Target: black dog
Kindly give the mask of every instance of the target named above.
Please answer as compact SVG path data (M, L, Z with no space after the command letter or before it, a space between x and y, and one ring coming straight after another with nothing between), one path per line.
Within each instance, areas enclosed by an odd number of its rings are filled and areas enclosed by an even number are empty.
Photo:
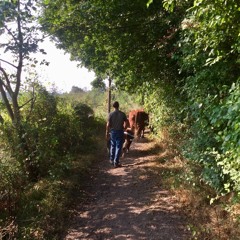
M132 142L134 138L134 134L132 130L129 127L124 133L124 142L122 151L122 155L123 157L125 153L128 153ZM111 144L110 141L110 137L108 141L107 139L107 151L109 155L110 153L110 148Z

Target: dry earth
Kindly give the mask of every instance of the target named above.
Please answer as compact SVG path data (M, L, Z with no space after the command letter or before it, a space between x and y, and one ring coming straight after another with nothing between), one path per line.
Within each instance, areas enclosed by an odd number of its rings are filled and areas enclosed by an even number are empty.
M187 220L179 207L178 201L171 191L164 189L161 185L161 170L156 162L156 160L160 155L153 151L153 144L147 137L132 144L130 152L121 159L122 167L118 168L113 168L107 160L107 155L102 159L100 159L96 166L92 169L92 178L85 187L86 196L85 201L77 206L67 234L64 238L66 240L75 240L79 239L90 240L102 239L103 240L113 239L124 240L184 240L191 239L190 234L187 230Z

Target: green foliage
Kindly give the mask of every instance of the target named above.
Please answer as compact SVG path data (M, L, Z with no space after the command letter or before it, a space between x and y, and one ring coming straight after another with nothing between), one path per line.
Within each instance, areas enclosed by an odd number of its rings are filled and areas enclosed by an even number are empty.
M31 99L30 97L26 102L20 102L23 84L22 73L29 71L26 75L26 80L28 81L38 60L32 57L31 58L31 53L35 53L38 51L45 52L38 48L38 42L41 41L42 34L40 34L38 25L33 23L36 19L37 14L36 9L36 2L23 0L18 0L16 1L1 1L0 6L0 33L1 37L0 48L12 58L12 62L5 58L5 54L0 60L0 88L1 98L4 114L2 118L3 122L1 129L4 133L4 138L12 154L18 161L23 171L27 173L30 179L36 179L38 172L38 165L36 161L35 150L37 130L33 128L29 122L29 116L31 116L32 107L29 107L28 115L25 115L24 109L25 105L34 104L35 96ZM48 114L53 112L48 107L40 109L48 111ZM55 107L51 104L45 104L48 106ZM44 99L45 103L51 99ZM46 114L43 110L41 114L44 115ZM30 136L34 136L32 140ZM40 110L38 114L40 115Z
M180 23L184 16L185 11L188 4L186 1L178 5L177 11L170 14L166 11L162 5L162 1L126 1L103 3L102 1L94 0L95 1L76 3L72 2L68 4L66 1L56 2L44 1L43 8L43 15L41 22L44 30L51 33L59 39L59 46L69 52L74 60L80 60L83 65L89 69L93 69L102 79L109 75L113 80L118 93L119 90L126 91L134 96L133 101L146 106L146 110L151 114L151 120L157 132L161 128L172 123L176 124L176 110L179 106L180 98L178 89L174 89L179 79L177 68L177 59L173 56L178 50L176 43L179 38ZM129 105L129 100L125 98L122 102L120 97L116 97L113 91L112 100L119 100L122 109L126 112L137 107ZM99 104L98 100L95 106L88 104L94 108ZM100 105L99 109L105 110Z
M80 103L74 107L65 102L63 99L59 99L48 93L44 88L40 87L29 110L29 106L25 105L22 111L23 118L21 128L22 126L22 134L19 139L18 134L11 125L11 123L6 122L1 126L3 136L13 156L17 158L21 164L22 168L29 174L32 174L28 171L33 171L35 176L38 177L48 175L49 167L51 165L53 169L59 158L62 158L70 153L80 153L89 143L90 137L87 137L95 126L94 118L89 118L89 114L93 114L93 110L86 105ZM25 101L29 96L28 92L22 95L22 101Z
M180 96L179 89L174 86L169 81L167 85L160 82L153 85L145 83L144 88L144 92L143 96L144 102L144 109L149 113L150 119L150 126L154 133L161 137L162 132L166 130L171 134L171 138L179 134L179 130L181 129L181 125L182 115L181 113L183 104ZM165 80L167 83L168 79Z
M89 1L53 1L45 0L41 22L44 29L58 39L58 46L71 53L72 59L81 61L82 65L95 71L100 79L110 76L114 79L114 88L112 92L112 100L119 100L121 109L125 112L137 108L143 104L146 111L150 113L150 123L157 133L166 128L174 135L184 134L186 141L183 142L184 154L196 163L198 171L202 170L200 178L215 188L219 194L234 191L239 193L240 180L239 169L239 138L240 134L239 125L239 18L239 8L235 1L208 1L204 0L190 1L174 1L170 0L158 1L113 1L107 3L99 0ZM68 96L54 97L39 85L34 95L26 92L20 94L21 129L13 129L5 108L1 108L1 115L5 121L1 128L1 136L6 148L11 153L11 157L1 160L0 178L2 183L0 190L3 195L2 215L7 221L10 214L16 216L5 207L12 207L20 220L33 216L26 229L22 220L20 234L26 239L45 238L41 224L46 225L63 216L61 211L66 199L64 192L62 179L70 173L73 166L73 156L87 152L92 152L96 146L96 137L105 123L102 119L107 117L107 93L103 91L101 81L95 81L93 91L85 92L75 88ZM0 24L1 28L6 19L11 20L17 15L10 3L4 0L5 10L9 10L6 15L0 14ZM28 186L26 175L31 172L38 178ZM193 184L194 175L199 173L187 172L186 180ZM29 52L37 50L36 45L24 45ZM12 44L4 46L15 52L16 48ZM23 187L26 191L21 194ZM123 91L129 91L130 95ZM94 118L90 117L94 112ZM13 197L9 202L9 196Z
M72 3L66 1L56 2L45 1L44 14L41 21L44 29L58 37L61 47L70 53L73 59L81 61L87 68L92 69L103 78L108 75L113 78L116 88L137 94L136 100L143 105L150 114L150 121L157 133L167 126L177 136L185 129L184 151L187 157L199 163L203 167L202 178L216 188L218 192L225 192L233 189L239 191L238 175L239 167L238 163L239 145L238 117L239 113L237 90L232 90L233 83L238 90L239 66L239 7L235 0L224 1L206 0L174 1L170 0L156 1L126 1L105 3L95 0L90 2ZM99 104L95 102L93 109Z
M70 92L70 94L64 94L63 99L64 99L71 104L71 107L73 107L80 102L81 103L83 103L87 105L94 111L94 115L98 117L105 117L106 115L106 109L107 97L106 92L103 92L99 89L94 89L92 90L87 92L81 91L83 92Z
M198 0L190 10L196 24L195 39L195 45L197 48L197 52L204 50L208 52L208 57L205 62L209 65L226 58L233 57L233 56L237 57L239 50L239 21L240 13L238 4L233 0L228 1L222 0L221 4L217 1Z
M98 117L103 119L106 120L107 114L107 110L108 92L104 91L104 92L100 89L92 89L91 91L85 92L71 93L63 96L66 100L70 102L73 107L78 103L82 103L86 104L93 110L95 118L96 117ZM125 91L120 90L113 87L111 91L111 101L119 101L121 110L125 112L127 114L130 110L140 108L141 105L142 107L142 97L138 94L130 94Z
M229 90L229 94L219 106L213 110L213 114L211 117L211 122L219 131L215 137L220 146L220 148L214 151L217 162L218 167L222 169L223 174L228 175L230 180L224 183L224 190L228 192L233 190L239 193L240 191L240 175L239 171L240 167L240 108L240 87L239 82L237 84L233 84Z
M174 66L177 63L171 57L175 50L174 44L178 38L178 25L184 13L184 9L182 6L178 8L178 12L170 15L161 5L161 2L155 2L146 7L147 0L113 2L105 3L99 0L95 0L90 2L73 2L69 3L66 1L43 1L43 15L41 21L44 30L56 36L59 40L59 46L69 52L74 60L81 61L82 64L89 69L93 69L96 74L103 79L107 76L111 77L118 87L132 93L141 88L147 82L155 82L164 81L165 76L169 75L173 76L172 81L175 81L174 76L177 72Z
M94 113L92 108L82 102L74 101L74 103L65 97L57 97L49 93L41 86L37 85L35 88L35 95L30 92L21 92L19 101L22 105L21 113L22 115L22 131L24 134L19 138L7 115L2 111L4 118L4 123L0 125L1 131L0 174L0 191L1 195L0 204L0 233L8 237L23 239L54 239L59 232L63 231L66 214L66 206L69 202L66 178L70 178L72 170L77 168L78 174L81 174L80 170L85 168L90 164L85 154L93 153L97 146L96 142L105 125L104 120L88 115ZM29 182L29 178L30 170L34 177L34 181ZM18 146L24 143L24 148ZM25 152L20 151L25 148ZM74 161L77 157L78 161ZM24 140L19 142L20 139Z
M238 19L239 12L234 1L227 1L226 4L219 5L217 1L195 1L194 6L188 10L188 15L182 23L182 38L178 45L181 46L181 54L178 58L181 68L181 74L186 75L180 86L184 95L186 103L183 113L185 114L185 123L191 126L189 130L185 144L185 153L187 157L196 161L203 167L202 178L216 189L220 193L225 193L233 190L239 192L238 172L239 166L238 162L239 144L239 134L236 123L239 119L236 115L239 115L239 96L232 88L238 89L238 71L239 67L238 52L239 50L236 45L238 41L237 32Z
M230 87L222 84L229 84L229 72L224 69L220 63L198 72L192 77L188 78L184 86L185 92L188 96L188 103L184 110L187 116L186 120L188 124L192 126L189 133L187 141L189 143L185 143L186 153L187 157L199 162L203 167L203 173L202 177L211 185L215 187L220 192L230 191L230 186L238 184L233 178L232 181L229 172L224 170L224 166L227 162L232 162L232 157L237 159L233 162L238 161L234 152L238 152L238 146L239 132L234 129L231 125L232 120L234 125L238 120L236 116L239 111L239 105L238 101L239 96L236 96L231 103L235 107L232 115L230 106L226 104L229 98L232 99ZM222 153L226 151L224 141L227 141L229 145L233 147L231 150L232 153L228 152L225 164L221 164ZM238 169L238 165L231 169L234 173ZM228 136L220 137L223 132Z
M43 29L59 38L59 46L69 52L73 59L81 61L84 66L95 71L100 77L112 76L117 90L121 89L137 95L136 99L145 106L146 110L150 113L151 123L157 132L167 126L179 134L184 126L189 126L189 131L185 133L191 139L184 145L189 146L187 151L189 157L199 162L203 167L203 178L221 192L224 188L224 184L229 182L229 174L219 167L214 151L223 151L224 143L219 140L222 136L219 132L225 129L225 123L219 125L213 120L218 112L223 119L223 110L220 111L221 105L228 98L230 86L237 80L239 67L238 42L239 9L235 1L224 1L222 5L215 1L174 1L170 0L158 1L126 1L106 3L95 1L78 3L65 1L57 2L44 1L42 22ZM105 110L99 101L89 104L94 110L98 105L103 117ZM225 139L232 140L239 137L232 138L224 131ZM120 100L115 97L113 92L113 99ZM127 111L127 106L121 105Z
M94 112L93 111L87 104L82 103L78 103L73 107L75 112L75 113L78 117L81 123L82 122L83 124L87 124L87 121L92 117L93 117Z
M106 90L106 86L102 79L101 78L98 78L94 79L91 83L91 84L94 90L95 89L99 89L99 90L104 92Z
M52 180L45 179L34 184L30 185L26 187L18 204L19 208L17 212L17 219L27 219L27 225L25 221L17 221L19 229L16 235L18 239L34 239L38 240L43 239L57 239L57 233L60 228L64 228L63 224L64 220L67 216L65 209L67 202L68 204L67 194L64 188L64 179Z

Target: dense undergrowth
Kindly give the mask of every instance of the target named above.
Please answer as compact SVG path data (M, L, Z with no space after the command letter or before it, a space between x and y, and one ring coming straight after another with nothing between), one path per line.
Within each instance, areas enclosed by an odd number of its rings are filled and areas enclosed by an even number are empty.
M117 87L132 93L137 93L143 100L144 105L151 114L151 122L156 132L163 127L174 127L175 133L185 131L185 142L183 152L186 157L202 167L201 177L203 181L213 187L219 196L233 192L239 199L240 177L239 169L240 133L239 57L239 4L233 0L221 0L222 4L213 0L198 0L174 1L170 0L154 1L127 1L103 3L98 0L94 0L87 4L74 2L68 5L66 1L57 2L43 1L43 14L41 18L41 24L46 32L53 35L59 39L59 46L69 53L73 59L80 60L85 67L95 70L99 77L106 78L112 78ZM96 21L88 21L94 16ZM61 13L63 8L65 14Z
M160 166L160 180L163 187L171 190L178 199L179 208L183 210L187 218L188 225L188 229L191 233L194 240L210 239L223 240L227 239L232 240L239 239L240 233L240 206L233 192L218 197L216 190L204 181L202 177L202 172L203 170L201 165L185 158L181 153L183 143L180 138L172 138L172 137L167 130L161 132L161 138L155 139L157 148L160 149L159 156L157 160L158 166Z
M50 233L53 237L59 224L44 230L45 223L55 223L55 219L65 216L52 209L55 205L62 209L66 202L64 177L69 175L76 157L87 164L85 154L91 152L96 143L95 132L106 117L107 105L107 92L92 91L88 94L82 93L81 102L78 94L74 94L67 99L53 96L40 86L35 86L34 68L39 59L30 58L30 54L39 51L44 53L44 49L38 49L39 40L35 31L39 30L39 26L32 26L36 16L40 14L42 29L58 40L58 46L71 54L71 58L80 62L84 66L96 72L99 79L112 78L116 92L112 91L112 100L119 100L126 113L130 109L138 107L134 104L138 99L150 115L151 128L157 136L164 129L181 142L178 146L178 150L187 160L185 171L184 187L193 186L198 190L192 195L206 198L206 209L219 220L219 214L214 214L216 203L221 202L228 214L235 216L237 205L240 201L240 123L239 58L239 7L237 2L233 0L219 2L198 0L176 1L169 0L159 1L112 1L107 4L98 0L89 2L43 1L42 10L38 11L34 1L1 1L0 33L4 40L0 45L3 52L12 53L16 62L11 63L1 58L0 90L1 94L0 111L1 156L0 167L0 223L2 236L9 238L41 239ZM29 86L24 88L20 74L23 70L29 73ZM118 98L117 93L121 89L135 94L134 100L130 99L127 92L123 98ZM15 68L15 73L4 68L4 62ZM97 117L90 117L97 112ZM32 88L31 92L27 91L28 87Z
M59 166L55 166L55 175L45 177L34 183L21 183L23 177L22 173L15 173L5 184L5 193L1 199L1 222L0 233L1 239L57 239L61 239L61 236L64 232L70 213L68 210L75 200L74 195L76 191L79 191L82 181L88 174L89 169L96 159L96 154L99 150L97 143L101 142L99 136L103 134L100 128L96 133L95 138L96 142L92 147L92 151L90 151L72 156L71 159L60 160ZM67 167L63 167L63 163L67 165ZM3 184L0 189L2 191Z
M78 184L79 178L83 177L88 168L94 160L95 153L101 132L105 123L102 119L93 115L93 110L87 105L81 102L73 102L53 96L42 88L40 88L34 106L29 115L29 108L25 107L22 111L22 131L24 134L19 137L16 133L15 128L4 114L4 121L1 125L0 183L0 239L59 239L59 235L64 230L65 222L67 215L66 207L71 203L72 199L69 195L74 187ZM22 97L22 101L27 97L25 92Z
M2 239L41 239L48 240L60 239L67 229L67 223L71 215L71 210L75 203L85 198L82 186L91 175L91 167L94 162L99 159L105 144L103 140L105 120L103 119L104 111L104 104L99 108L106 97L104 93L98 95L99 99L98 104L91 101L88 93L71 95L62 97L55 97L41 88L33 111L24 124L29 145L34 157L35 168L37 178L30 182L24 163L24 159L20 158L15 136L11 131L11 125L6 121L1 127L1 152L0 189L1 193L0 206L1 210L0 219L0 235ZM214 187L210 186L202 176L203 166L196 161L184 158L183 151L185 144L187 144L188 130L187 126L183 124L177 124L178 118L171 122L166 121L171 116L171 107L163 102L162 106L154 111L151 116L156 118L151 121L159 127L154 129L154 134L158 137L157 144L161 145L161 149L167 149L163 155L159 154L159 162L161 166L161 181L164 187L171 189L178 198L180 206L184 211L189 220L188 228L192 233L192 239L236 239L239 234L239 205L237 195L233 192L220 196ZM129 109L136 106L128 96L123 94L114 97L127 104L123 105L123 110L127 113ZM161 110L167 113L159 118ZM88 99L88 105L82 102ZM28 111L22 116L29 116ZM94 92L89 93L94 96ZM160 99L155 97L155 101Z
M3 121L0 127L1 134L0 157L0 239L26 239L47 240L60 239L65 230L67 221L71 214L69 210L75 201L76 192L79 198L80 185L89 177L88 170L97 159L105 147L103 139L105 130L106 114L105 93L96 90L74 94L56 95L49 93L46 89L39 85L36 89L34 105L30 107L26 105L21 112L22 117L21 134L19 135L4 109L2 108ZM122 109L127 112L134 103L127 94L116 94L112 97L123 102ZM31 96L31 92L23 92L19 100L24 103ZM98 102L94 96L98 97Z

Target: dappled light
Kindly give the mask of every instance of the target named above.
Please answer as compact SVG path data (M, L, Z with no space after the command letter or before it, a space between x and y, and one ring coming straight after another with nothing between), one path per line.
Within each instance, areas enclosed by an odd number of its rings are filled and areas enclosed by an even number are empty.
M0 6L0 238L11 240L20 239L42 240L49 239L82 240L113 239L143 240L198 239L234 240L240 237L240 120L239 1L233 0L216 1L190 0L183 1L163 0L120 1L18 0L1 0ZM85 67L96 76L89 91L77 87L82 81L86 81L85 76L80 73L73 77L71 70L64 61L49 81L62 81L62 71L68 74L65 80L72 91L68 93L59 92L54 85L48 90L44 74L39 74L39 66L49 66L48 57L39 58L37 54L47 54L41 43L49 36L55 45L81 67ZM106 123L111 103L118 100L126 125L122 127L119 120L114 127ZM110 161L107 151L110 130L119 134L111 134L111 141L117 143L118 154L121 150L122 129L125 141L122 151L121 164L117 164L119 155ZM71 87L71 82L77 78L79 83ZM112 147L110 155L115 155Z
M121 159L122 168L114 168L108 163L107 159L100 160L99 164L96 166L98 170L94 176L92 182L88 184L88 200L87 204L82 206L74 218L68 234L65 238L66 240L75 239L155 239L188 239L189 235L186 225L187 221L178 205L177 198L168 190L164 189L161 185L161 178L159 172L160 166L156 165L157 154L149 154L155 149L162 150L158 145L153 145L149 139L144 139L144 141L138 141L134 142L130 151L125 157Z

